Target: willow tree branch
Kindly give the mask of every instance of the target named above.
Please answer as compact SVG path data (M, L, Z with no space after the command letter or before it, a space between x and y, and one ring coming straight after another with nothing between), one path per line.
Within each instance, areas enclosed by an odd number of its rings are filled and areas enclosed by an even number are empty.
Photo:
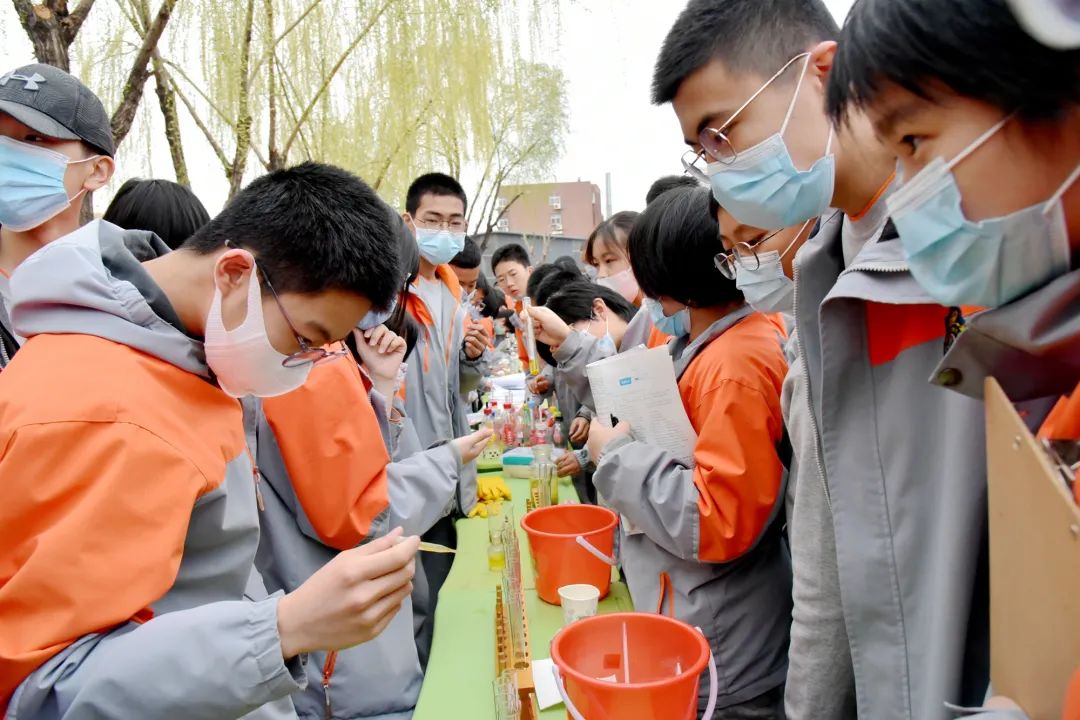
M130 130L150 71L149 67L150 59L163 33L177 0L163 0L162 4L144 36L143 41L124 86L121 101L111 119L111 127L115 146L119 146Z

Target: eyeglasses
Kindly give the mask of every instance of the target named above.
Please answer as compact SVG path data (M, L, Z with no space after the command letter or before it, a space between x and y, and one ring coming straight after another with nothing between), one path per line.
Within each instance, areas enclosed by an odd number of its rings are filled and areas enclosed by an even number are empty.
M343 357L347 354L347 350L327 350L321 347L313 347L300 335L280 300L280 299L266 273L256 262L256 267L266 285L274 299L283 317L293 333L300 347L299 351L293 352L284 358L282 365L287 368L299 367L308 364L318 366Z
M807 67L810 57L809 53L801 53L792 58L786 63L767 81L744 102L724 123L716 128L707 127L701 130L698 136L698 141L702 149L702 153L706 154L715 161L727 165L735 161L737 154L726 133L734 120L763 92L782 74L798 60L806 58ZM794 97L785 119L782 128L786 128L789 119L794 105ZM799 91L796 87L796 96Z
M680 160L686 174L706 185L710 184L710 180L703 165L705 164L704 154L704 150L700 151L688 150L683 155Z
M730 280L736 280L736 265L750 271L757 270L760 266L760 261L757 255L756 248L762 244L767 242L784 230L778 230L751 243L743 242L737 243L731 251L718 253L714 258L715 267L724 277Z
M458 233L467 231L467 222L463 219L456 219L447 221L431 220L421 220L415 217L413 220L414 224L425 229L432 230L436 229Z

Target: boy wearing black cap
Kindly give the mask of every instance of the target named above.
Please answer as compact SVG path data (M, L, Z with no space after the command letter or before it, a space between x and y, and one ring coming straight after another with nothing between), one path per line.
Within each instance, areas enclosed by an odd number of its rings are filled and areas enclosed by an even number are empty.
M7 311L10 301L7 279L17 266L40 247L77 230L84 197L107 184L115 169L113 157L115 151L108 114L95 94L75 77L57 68L42 64L31 64L0 75L0 368L4 367L21 343L12 328Z

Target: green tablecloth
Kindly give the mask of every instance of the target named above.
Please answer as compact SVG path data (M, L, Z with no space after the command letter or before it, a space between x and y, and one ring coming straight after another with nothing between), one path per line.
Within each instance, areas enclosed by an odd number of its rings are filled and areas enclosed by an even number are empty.
M458 520L458 550L451 572L439 595L432 650L423 687L413 720L495 720L492 685L495 675L495 590L501 574L487 570L487 521L482 518ZM562 626L562 609L539 600L535 592L528 541L520 526L529 490L528 480L506 478L512 494L520 547L533 659L547 658L549 642ZM613 581L610 594L598 605L601 613L632 611L633 607L626 585ZM560 705L541 713L543 720L565 720L565 709ZM560 498L577 498L569 479L560 480Z

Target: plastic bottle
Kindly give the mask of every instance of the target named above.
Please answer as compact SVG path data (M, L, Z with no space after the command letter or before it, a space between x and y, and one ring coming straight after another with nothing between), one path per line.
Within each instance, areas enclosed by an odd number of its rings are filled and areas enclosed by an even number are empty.
M532 445L534 424L532 411L529 405L526 403L522 405L520 413L520 422L519 433L522 437L524 441L530 445Z
M511 409L511 404L508 402L503 405L504 430L503 428L504 445L508 448L513 448L518 447L517 437L518 433L517 422L514 414Z

